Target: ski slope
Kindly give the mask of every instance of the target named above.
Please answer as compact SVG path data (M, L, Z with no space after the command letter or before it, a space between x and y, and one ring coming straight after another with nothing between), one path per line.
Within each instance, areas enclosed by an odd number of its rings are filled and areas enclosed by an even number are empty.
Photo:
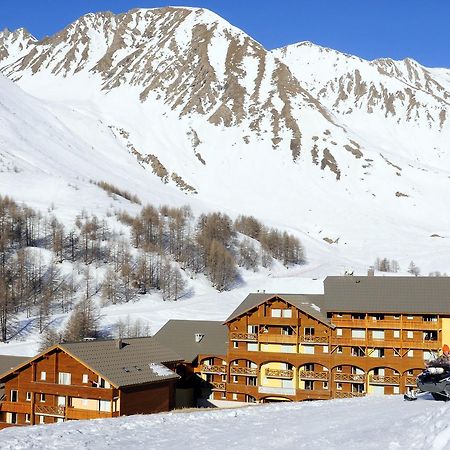
M400 396L391 396L283 404L259 405L236 409L202 410L191 412L176 412L142 416L131 416L122 418L72 422L50 425L7 429L0 434L2 450L40 449L94 449L98 450L132 448L136 450L187 448L192 449L294 448L299 449L421 449L437 450L450 448L450 425L448 420L450 409L448 404L433 401L428 398L414 402L405 402Z

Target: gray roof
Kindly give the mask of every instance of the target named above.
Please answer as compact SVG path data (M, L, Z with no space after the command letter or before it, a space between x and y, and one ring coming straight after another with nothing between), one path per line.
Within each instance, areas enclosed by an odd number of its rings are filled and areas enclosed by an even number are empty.
M450 277L429 277L353 276L329 276L324 281L326 305L326 310L337 312L369 312L431 314L450 314Z
M222 322L218 321L184 320L170 320L153 336L156 340L165 346L170 348L182 357L185 362L193 362L199 354L203 354L226 355L227 351L228 337L228 329ZM195 342L195 333L204 335L200 342Z
M31 359L30 357L11 356L9 355L0 355L0 376L4 373L9 371L19 365Z
M226 320L225 322L229 322L270 299L277 297L291 304L295 307L317 320L333 328L335 327L329 320L326 315L322 310L324 303L324 296L316 294L286 294L264 293L251 293L244 300Z
M122 387L155 382L178 378L177 374L165 367L162 363L181 361L181 357L171 350L164 347L151 337L135 338L122 339L123 346L120 350L117 345L117 340L97 340L86 342L64 343L57 345L63 350L70 354L117 387Z

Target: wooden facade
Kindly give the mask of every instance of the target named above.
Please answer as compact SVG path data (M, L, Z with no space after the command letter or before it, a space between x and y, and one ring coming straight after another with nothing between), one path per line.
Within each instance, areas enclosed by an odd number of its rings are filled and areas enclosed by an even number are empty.
M84 363L58 347L54 347L46 353L42 354L3 377L4 387L4 401L0 401L0 429L12 425L31 425L73 420L117 417L122 415L143 414L172 410L175 404L175 379L164 380L132 386L117 387L99 373L86 366Z
M321 321L280 297L274 296L227 322L229 337L227 356L218 358L213 355L201 355L197 371L202 378L210 383L212 388L211 399L254 403L255 402L318 400L388 394L400 394L416 387L416 376L422 371L426 361L436 355L447 337L449 317L430 314L369 314L364 311L358 313L328 312Z

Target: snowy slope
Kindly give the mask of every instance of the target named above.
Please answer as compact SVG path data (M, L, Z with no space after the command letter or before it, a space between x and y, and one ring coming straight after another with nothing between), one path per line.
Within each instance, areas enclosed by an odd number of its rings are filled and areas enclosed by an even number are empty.
M169 413L146 416L134 416L116 419L83 421L31 427L11 428L1 432L2 449L70 449L74 448L117 449L127 447L137 449L178 449L181 442L190 449L290 448L329 449L427 449L438 450L450 448L450 427L448 423L449 406L439 402L430 401L404 402L399 396L387 397L355 399L254 406L231 410L224 410Z
M103 180L135 194L145 203L181 206L188 203L195 214L221 210L234 218L241 214L252 214L265 223L296 234L306 247L307 264L290 270L278 266L255 273L241 272L242 281L231 292L219 294L202 278L190 281L192 296L174 304L163 304L159 296L146 295L137 303L107 307L103 312L105 325L127 315L149 319L154 332L169 318L224 319L249 292L260 289L275 292L321 292L321 278L350 269L363 274L378 256L397 259L404 272L413 259L425 275L431 271L450 272L448 255L450 186L450 122L448 118L450 70L428 69L413 61L365 60L305 42L270 52L246 34L207 10L187 8L139 9L117 15L109 13L87 14L55 35L38 42L24 30L0 32L0 193L44 212L50 209L69 228L82 209L104 218L121 209L134 214L140 207L120 198L114 201L90 181ZM24 344L1 346L1 352L34 354L33 334ZM112 228L121 226L112 219L108 219ZM65 323L63 315L56 322Z

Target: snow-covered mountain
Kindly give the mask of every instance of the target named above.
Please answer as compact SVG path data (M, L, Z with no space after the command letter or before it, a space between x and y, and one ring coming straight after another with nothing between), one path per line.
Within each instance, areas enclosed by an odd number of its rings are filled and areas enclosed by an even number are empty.
M106 180L138 194L145 202L177 204L189 203L195 211L224 210L234 217L240 213L255 215L266 223L290 230L303 240L309 262L303 273L320 276L352 266L363 271L378 256L396 258L405 269L411 258L425 271L450 271L447 249L450 191L450 70L426 68L411 60L396 62L388 59L369 61L304 42L270 52L255 40L208 10L190 8L137 9L117 16L111 13L87 14L55 35L38 41L23 30L0 33L0 72L17 86L1 79L0 150L4 169L0 177L0 191L44 209L56 197L56 214L70 218L82 208L105 210L104 194L88 180Z

